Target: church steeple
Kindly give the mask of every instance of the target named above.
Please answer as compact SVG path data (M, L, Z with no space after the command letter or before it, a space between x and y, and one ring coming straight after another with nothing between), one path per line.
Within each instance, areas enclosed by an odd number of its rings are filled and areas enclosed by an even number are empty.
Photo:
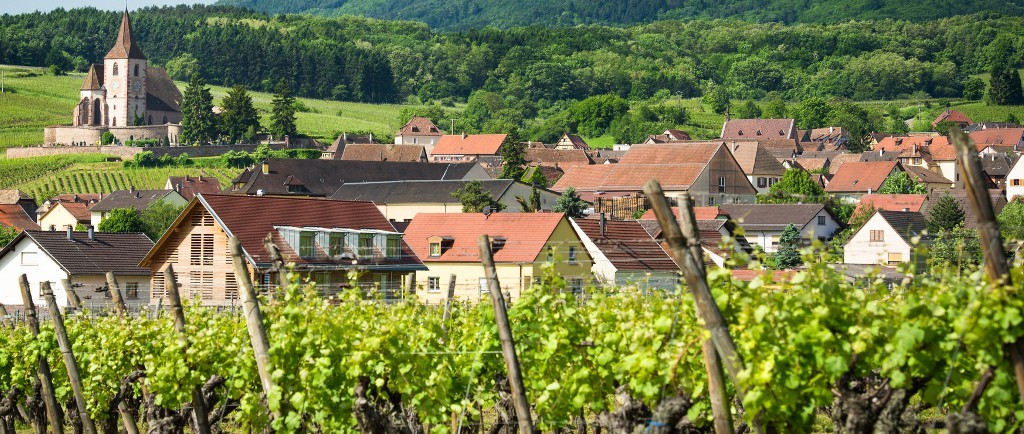
M146 59L138 45L135 39L129 15L127 9L124 12L117 39L113 48L106 54L105 59L137 59L144 60Z

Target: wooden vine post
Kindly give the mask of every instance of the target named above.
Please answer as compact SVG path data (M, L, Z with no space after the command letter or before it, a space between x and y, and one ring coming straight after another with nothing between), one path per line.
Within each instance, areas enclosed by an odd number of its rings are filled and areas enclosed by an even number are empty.
M107 272L105 276L107 282L108 290L111 295L116 311L119 316L126 317L128 313L119 285L113 273L114 272Z
M492 253L490 240L487 235L481 235L479 239L480 256L484 267L491 301L499 334L503 355L507 368L513 403L516 413L520 434L533 434L533 424L529 406L525 392L520 365L516 353L505 303L497 275Z
M68 301L70 307L77 310L81 308L81 301L73 287L69 279L61 279L61 284L65 291Z
M182 307L178 286L172 266L170 264L164 271L166 290L171 312L174 318L175 327L179 335L179 339L184 344L187 352L187 336L184 313ZM193 400L193 417L196 427L196 431L200 434L210 434L211 432L208 416L208 409L200 386L196 385L192 390Z
M59 405L56 400L51 373L48 362L45 357L41 356L38 361L38 373L42 391L43 398L50 427L55 434L63 434L63 421L60 414ZM34 337L38 336L40 331L36 311L32 297L28 280L26 274L21 274L19 281L20 287L24 303L24 308L26 315L26 323ZM37 426L37 431L45 432L45 427L41 427Z
M448 323L450 319L456 284L456 274L450 274L450 278L448 288L442 320L442 328L444 332L445 338L447 337Z
M670 254L683 271L687 286L694 298L698 316L711 336L702 342L702 350L709 381L709 392L714 419L714 426L717 434L731 433L733 429L723 370L723 363L738 393L742 393L737 378L739 373L743 368L743 362L729 333L727 325L724 320L707 283L702 250L700 246L699 233L689 195L684 195L680 200L680 217L682 227L677 220L657 180L651 180L644 187L644 191L650 201L662 230L663 236L670 248Z
M58 345L63 357L70 384L71 385L83 430L87 434L96 434L96 429L89 415L84 395L82 381L77 362L74 357L71 343L68 337L63 318L49 282L44 280L40 285L40 293L45 300L53 323Z
M984 265L989 278L993 285L1012 285L1009 265L1003 247L1002 240L995 214L987 189L982 167L973 142L966 133L957 127L952 127L948 135L956 148L958 161L962 170L965 188L972 206L976 210L978 230L984 255ZM1021 402L1024 403L1024 340L1019 339L1005 346L1014 374Z
M229 241L229 245L234 269L235 279L239 286L243 305L243 312L257 364L258 372L265 395L269 397L275 386L269 370L269 343L264 324L263 316L256 293L252 285L251 276L243 257L243 253L238 236L232 236ZM272 414L274 418L281 418L280 410L273 410Z

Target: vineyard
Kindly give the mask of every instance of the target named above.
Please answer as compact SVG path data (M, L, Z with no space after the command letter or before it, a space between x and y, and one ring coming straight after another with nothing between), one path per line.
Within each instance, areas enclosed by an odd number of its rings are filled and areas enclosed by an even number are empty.
M200 175L215 177L220 181L222 187L228 187L232 179L238 175L239 170L222 167L193 167L137 168L124 168L121 162L105 163L75 164L60 170L55 169L36 176L30 181L6 185L6 187L20 189L41 202L59 193L108 193L115 190L126 190L133 186L139 189L164 189L168 176ZM5 170L9 165L22 159L0 161L0 171Z
M0 160L0 188L7 188L36 179L61 170L76 163L102 162L108 156L100 154L82 154L74 155Z
M292 272L290 284L260 298L269 348L266 368L274 388L265 396L243 314L235 310L217 310L186 303L184 310L185 335L177 333L173 311L145 310L133 318L90 312L69 313L65 324L77 364L87 413L99 432L115 432L126 417L153 432L171 433L194 427L196 405L202 405L213 432L258 432L268 427L277 432L514 432L516 423L491 304L453 304L450 311L411 300L389 305L355 289L332 300L321 299L313 285ZM769 274L747 282L735 280L727 270L711 271L708 281L747 367L740 374L738 388L727 389L737 423L760 425L768 432L917 432L944 428L963 413L978 433L1019 431L1024 415L1003 346L1024 335L1024 299L1019 288L989 286L980 273L957 270L917 277L890 288L880 280L850 283L824 263L813 263L790 280L775 282ZM558 275L549 274L510 305L508 312L534 422L541 431L711 432L711 413L701 345L704 335L688 292L644 293L625 288L573 294ZM51 368L56 401L64 408L65 424L78 424L78 412L54 328L46 319L37 338L22 324L0 328L0 388L7 397L0 406L0 426L10 433L26 419L37 425L45 419L43 390L36 381L39 356L45 358ZM1018 264L1011 278L1024 282L1024 267ZM987 376L989 381L973 405L969 403Z

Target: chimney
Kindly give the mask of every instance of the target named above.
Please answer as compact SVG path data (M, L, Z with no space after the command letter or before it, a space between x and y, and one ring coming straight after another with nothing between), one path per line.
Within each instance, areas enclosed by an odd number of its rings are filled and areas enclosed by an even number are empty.
M607 236L606 235L606 220L605 213L601 212L603 213L600 213L599 221L600 235L603 237Z
M95 232L94 227L90 225L88 228L88 236L89 240L95 240Z
M834 127L832 126L829 127L829 132L830 134L834 133Z
M67 237L68 240L72 241L74 240L73 227L69 226L68 226L66 231Z
M135 192L135 188L134 185L130 185L129 189L129 193L133 193Z
M879 155L880 157L884 155L884 151L883 149L879 149Z
M198 182L203 182L203 176L201 173L198 177Z
M372 131L370 134L369 132L369 142L372 143L374 142L373 135Z
M464 130L462 133L462 139L465 140L468 136L465 132Z

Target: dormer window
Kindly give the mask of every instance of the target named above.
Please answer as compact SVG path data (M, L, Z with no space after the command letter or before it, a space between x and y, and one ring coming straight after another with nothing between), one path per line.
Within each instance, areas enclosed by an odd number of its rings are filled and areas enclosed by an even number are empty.
M454 245L454 238L450 236L433 236L428 238L429 250L429 257L439 257Z
M331 233L329 236L329 252L330 256L335 257L339 256L345 251L346 245L345 233Z
M429 254L432 257L437 257L441 255L441 244L440 242L436 242L434 243L430 243Z
M314 247L315 236L315 232L303 232L300 234L299 247L299 256L303 258L313 258L315 250Z
M373 242L374 234L359 234L358 246L359 250L359 256L372 256L374 250L374 246Z
M396 259L400 257L401 251L401 237L396 235L388 235L386 239L386 244L385 249L386 257L390 259Z

